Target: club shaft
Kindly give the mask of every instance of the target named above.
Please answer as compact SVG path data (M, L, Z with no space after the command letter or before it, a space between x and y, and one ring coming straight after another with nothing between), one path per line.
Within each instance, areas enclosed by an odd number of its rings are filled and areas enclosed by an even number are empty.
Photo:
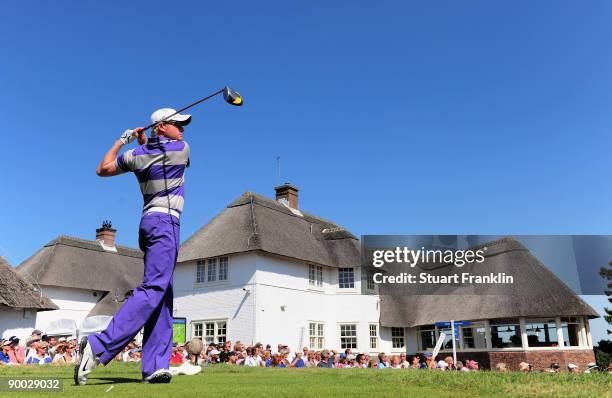
M197 105L213 97L222 93L224 89L221 89L203 98L192 103L187 106L176 111L176 112L169 116L163 120L167 120L171 118L171 117ZM156 122L148 125L142 130L145 131L159 123L160 122Z

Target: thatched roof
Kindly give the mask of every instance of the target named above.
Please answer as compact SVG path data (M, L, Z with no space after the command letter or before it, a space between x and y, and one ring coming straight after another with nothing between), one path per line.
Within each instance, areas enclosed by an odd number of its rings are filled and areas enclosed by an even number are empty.
M476 250L482 246L488 247L484 263L478 266L466 266L464 271L474 275L504 272L509 275L521 275L520 284L513 287L514 295L497 295L493 286L487 295L487 287L480 287L478 295L464 294L460 290L466 287L457 287L454 295L447 286L441 286L445 294L429 295L385 295L381 288L380 321L381 326L398 327L410 327L431 324L439 321L460 320L471 320L522 317L579 316L598 317L597 312L580 298L564 283L550 271L519 242L513 238L505 238L472 248ZM452 273L454 267L446 267L445 272Z
M122 300L126 292L134 288L143 280L143 254L139 250L122 246L117 246L117 253L109 251L103 249L99 242L64 236L61 236L47 244L40 250L17 267L16 271L28 280L34 281L41 285L93 290L102 292L103 296L88 315L113 315L122 303L115 300L115 293Z
M246 192L203 227L191 236L181 247L178 261L183 262L192 260L250 251L260 251L332 267L351 267L360 265L360 245L358 239L349 232L332 222L301 211L295 211L276 201L251 192Z
M32 285L24 280L10 265L5 259L0 256L0 305L18 309L35 309L41 311L59 309L52 301L45 297L41 296L41 293Z

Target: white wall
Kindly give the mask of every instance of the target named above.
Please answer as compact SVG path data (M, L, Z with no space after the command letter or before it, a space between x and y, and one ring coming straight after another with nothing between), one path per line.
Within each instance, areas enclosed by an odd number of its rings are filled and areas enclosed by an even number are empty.
M16 336L24 341L27 336L31 335L31 331L35 328L36 312L35 310L14 309L5 307L0 307L0 336L3 338L7 338L12 336Z
M255 332L254 309L255 297L252 284L255 271L255 254L249 253L229 256L228 267L228 281L222 282L196 284L196 262L190 262L177 265L174 275L174 317L187 317L187 339L191 338L193 332L192 325L193 321L216 320L227 320L228 334L227 338L232 341L240 340L246 344L254 343ZM251 292L244 291L244 287Z
M337 268L323 267L323 288L310 288L308 280L308 263L257 253L245 253L229 256L229 277L227 283L195 284L196 261L177 265L174 277L174 316L187 318L188 338L192 336L191 322L195 321L224 319L228 320L228 340L240 340L248 344L256 342L271 344L274 349L278 343L288 344L293 350L308 344L309 331L308 326L309 321L325 322L325 347L339 350L339 323L356 323L358 330L358 351L373 351L398 352L406 350L391 350L390 329L379 328L379 347L376 351L369 348L369 323L379 324L378 296L360 295L360 269L355 267L355 289L338 289L338 272ZM249 289L248 293L241 289Z
M58 310L39 312L36 318L36 327L45 333L46 326L52 321L65 318L74 320L78 326L96 304L102 297L102 292L98 292L90 290L48 286L41 286L42 294L53 301L59 308Z

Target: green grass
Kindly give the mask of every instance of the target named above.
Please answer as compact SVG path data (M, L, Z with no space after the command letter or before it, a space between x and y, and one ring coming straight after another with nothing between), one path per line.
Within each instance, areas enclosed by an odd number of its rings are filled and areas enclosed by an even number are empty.
M148 385L140 383L140 365L132 363L113 363L106 367L99 367L90 376L88 386L73 386L72 366L29 366L0 368L0 377L62 378L64 389L63 393L0 393L7 397L27 396L106 397L197 397L201 396L246 397L353 397L363 396L372 397L407 396L420 398L459 397L612 397L612 374L592 374L498 373L494 372L462 373L418 370L336 369L258 369L221 365L205 368L201 374L194 376L177 376L167 385Z

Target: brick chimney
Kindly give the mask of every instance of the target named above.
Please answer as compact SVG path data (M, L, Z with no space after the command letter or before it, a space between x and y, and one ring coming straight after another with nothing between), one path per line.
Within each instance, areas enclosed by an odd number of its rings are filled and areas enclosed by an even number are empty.
M105 220L102 224L101 228L96 229L96 240L101 242L105 245L111 247L115 247L116 230L112 228L112 224L111 221Z
M289 207L294 209L298 209L298 189L289 183L285 183L285 184L275 187L276 195L276 200L280 201L287 200Z

